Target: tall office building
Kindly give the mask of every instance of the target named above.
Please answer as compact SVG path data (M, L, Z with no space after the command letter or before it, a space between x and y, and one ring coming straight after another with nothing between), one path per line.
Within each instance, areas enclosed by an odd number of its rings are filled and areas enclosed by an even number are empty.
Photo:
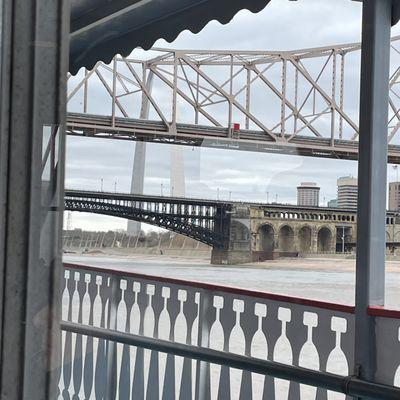
M328 200L327 207L330 208L337 208L338 204L338 203L337 199L333 199L329 201Z
M306 206L319 207L319 197L320 187L318 187L316 183L312 182L302 182L300 186L297 187L297 204L300 206Z
M400 182L390 182L389 185L389 210L392 211L400 211Z
M350 209L357 209L358 185L357 179L350 176L345 177L340 177L337 181L337 205L339 208Z

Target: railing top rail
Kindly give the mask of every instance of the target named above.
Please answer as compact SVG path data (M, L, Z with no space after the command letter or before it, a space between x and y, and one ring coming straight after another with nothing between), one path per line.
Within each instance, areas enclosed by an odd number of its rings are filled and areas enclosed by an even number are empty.
M228 207L231 206L232 202L207 199L202 199L175 197L152 195L146 195L124 193L89 191L85 190L67 189L65 191L65 197L70 198L92 198L108 200L118 200L150 202L171 203L180 203L189 205L218 206L224 206Z
M327 302L277 294L235 287L203 282L185 280L151 275L133 272L121 269L108 269L100 267L89 266L80 264L64 263L64 267L74 269L91 272L106 273L123 277L130 277L145 280L155 281L171 284L186 286L216 292L221 292L275 301L285 303L289 303L340 312L350 314L354 314L354 306Z
M378 317L382 317L396 319L400 319L400 310L387 309L383 307L371 306L368 309L368 314L371 316Z

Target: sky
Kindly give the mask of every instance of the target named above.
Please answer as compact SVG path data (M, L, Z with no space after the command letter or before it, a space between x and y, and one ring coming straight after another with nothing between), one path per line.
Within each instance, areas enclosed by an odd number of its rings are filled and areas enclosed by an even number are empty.
M296 204L296 188L302 181L314 181L321 187L320 198L321 205L336 197L336 181L338 177L348 175L357 176L357 163L352 161L259 153L242 152L227 150L183 147L186 175L186 193L188 197L214 198L250 201L275 201ZM248 50L289 50L355 42L361 41L361 2L346 0L300 0L296 2L285 0L273 0L262 12L255 14L245 10L238 13L229 24L224 26L213 20L198 35L184 30L172 44L161 40L155 43L155 47L183 49ZM129 192L135 144L126 141L67 137L66 188L100 190L102 179L104 191ZM149 144L147 154L144 194L167 194L170 189L170 149L168 145ZM75 213L71 219L72 227L93 230L126 229L126 220L91 214ZM388 180L396 180L396 171L388 165ZM394 27L393 34L400 34L400 28ZM360 66L355 62L353 67L356 71Z

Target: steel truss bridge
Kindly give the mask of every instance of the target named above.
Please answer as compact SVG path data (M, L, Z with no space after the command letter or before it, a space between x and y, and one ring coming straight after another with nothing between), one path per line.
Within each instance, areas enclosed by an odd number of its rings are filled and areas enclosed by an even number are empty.
M187 236L211 246L219 248L224 246L229 234L229 224L225 223L232 205L224 202L216 202L205 200L173 198L164 197L95 192L70 190L66 190L64 204L65 210L100 214L134 220L163 228Z
M145 53L136 51L131 58L115 57L109 66L99 61L91 71L82 70L75 76L68 76L68 108L67 133L71 135L230 149L349 159L356 159L358 154L358 128L360 43L349 44L291 51L203 51L155 49ZM387 135L390 162L400 163L400 90L400 36L392 38L392 59L390 83L389 119Z

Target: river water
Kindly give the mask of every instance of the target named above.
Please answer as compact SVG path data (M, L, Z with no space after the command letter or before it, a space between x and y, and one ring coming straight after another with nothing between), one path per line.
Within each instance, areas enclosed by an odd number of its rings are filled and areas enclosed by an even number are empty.
M81 264L114 269L118 269L158 276L188 280L212 283L305 298L345 304L354 305L354 293L355 277L353 260L322 259L310 260L305 259L279 260L244 266L211 266L207 260L171 258L167 257L141 256L125 257L115 256L78 255L68 254L63 257L65 262ZM391 262L386 273L386 308L400 309L400 262Z

